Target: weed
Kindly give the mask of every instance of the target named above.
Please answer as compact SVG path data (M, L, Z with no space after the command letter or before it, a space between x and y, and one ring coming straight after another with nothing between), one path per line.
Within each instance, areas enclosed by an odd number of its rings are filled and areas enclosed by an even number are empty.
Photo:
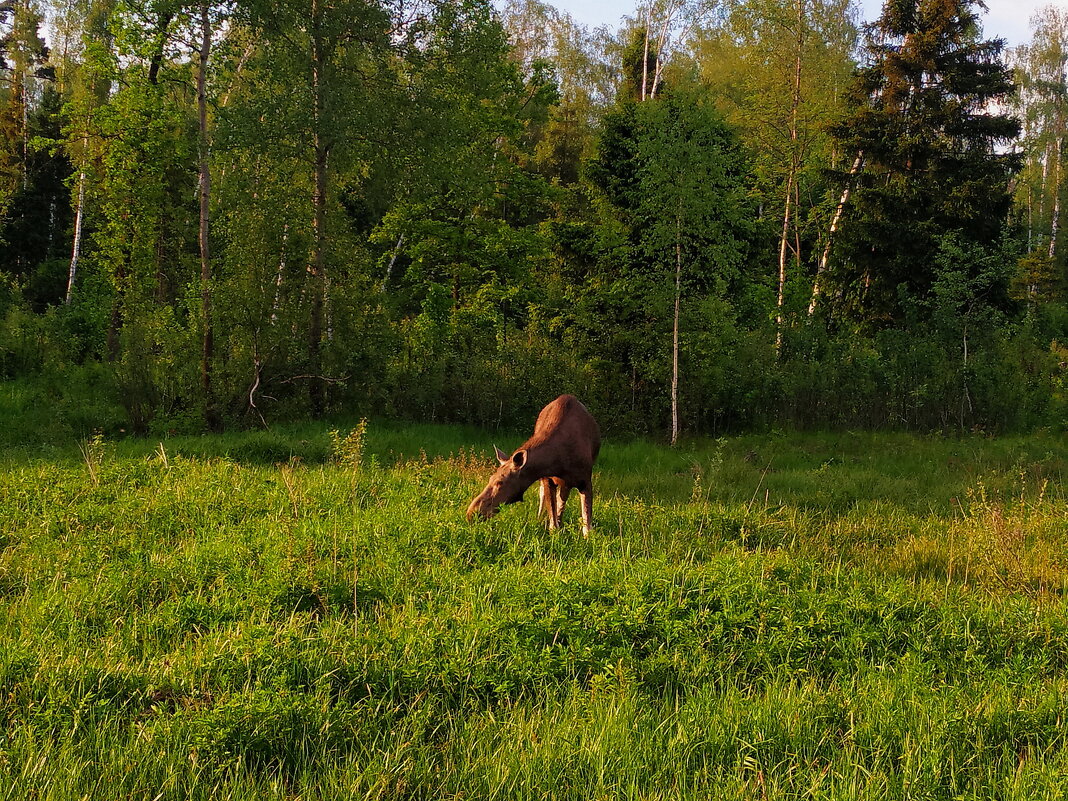
M367 418L362 418L344 437L335 429L329 432L331 444L331 452L334 462L342 466L354 469L361 467L366 444Z
M105 455L105 447L103 435L98 432L91 437L79 443L79 449L88 470L90 482L94 485L99 485L101 468Z

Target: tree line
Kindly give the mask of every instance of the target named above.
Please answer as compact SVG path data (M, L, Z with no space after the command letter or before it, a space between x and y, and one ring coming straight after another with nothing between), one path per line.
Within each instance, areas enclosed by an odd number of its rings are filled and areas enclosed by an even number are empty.
M648 0L616 29L587 29L542 0L513 0L501 9L486 0L201 0L5 0L0 9L0 376L52 383L72 407L90 396L114 402L97 423L144 432L191 431L342 412L513 426L560 392L578 393L614 430L670 436L782 425L1008 430L1063 423L1068 310L1061 238L1068 16L1052 6L1035 17L1032 42L1011 50L985 34L971 0L893 0L871 25L861 26L851 0Z

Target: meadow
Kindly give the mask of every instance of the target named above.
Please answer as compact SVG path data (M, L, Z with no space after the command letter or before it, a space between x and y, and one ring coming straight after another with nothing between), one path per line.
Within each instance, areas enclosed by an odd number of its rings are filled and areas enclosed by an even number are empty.
M1053 799L1068 796L1068 603L1068 502L1064 490L1068 451L1063 436L937 438L887 433L768 434L689 442L677 450L644 442L606 441L596 474L595 531L582 537L573 498L566 527L549 533L535 517L534 495L490 521L468 524L462 512L491 470L492 442L512 448L523 435L441 426L346 420L216 436L137 439L34 430L13 389L0 388L0 597L0 798L9 799L734 799Z

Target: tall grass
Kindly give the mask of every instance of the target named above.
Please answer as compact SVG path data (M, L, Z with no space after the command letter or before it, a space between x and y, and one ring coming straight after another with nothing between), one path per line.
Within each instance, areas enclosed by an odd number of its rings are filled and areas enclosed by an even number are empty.
M692 443L677 451L642 443L606 443L596 478L595 530L587 540L574 522L552 533L539 523L530 499L485 523L467 524L461 513L490 470L491 438L461 427L370 425L360 437L345 437L357 422L223 436L114 441L100 437L9 453L0 474L0 710L0 798L318 799L357 798L1063 798L1068 790L1065 726L1068 631L1065 586L1068 529L1063 485L1068 446L1055 438L942 440L899 435L772 435Z

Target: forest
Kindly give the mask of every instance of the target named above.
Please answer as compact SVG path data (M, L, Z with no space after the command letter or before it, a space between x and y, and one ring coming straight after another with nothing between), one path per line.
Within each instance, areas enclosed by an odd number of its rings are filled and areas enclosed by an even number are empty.
M542 0L230 0L5 0L0 7L0 377L29 386L54 418L78 432L183 434L342 414L515 428L560 392L574 392L599 414L607 431L670 438L754 430L829 428L1007 432L1064 426L1068 356L1065 243L1059 238L1068 115L1068 13L1051 5L1032 19L1032 41L1012 48L982 27L980 4L971 0L888 0L878 20L863 26L852 0L648 0L617 28L588 29Z

